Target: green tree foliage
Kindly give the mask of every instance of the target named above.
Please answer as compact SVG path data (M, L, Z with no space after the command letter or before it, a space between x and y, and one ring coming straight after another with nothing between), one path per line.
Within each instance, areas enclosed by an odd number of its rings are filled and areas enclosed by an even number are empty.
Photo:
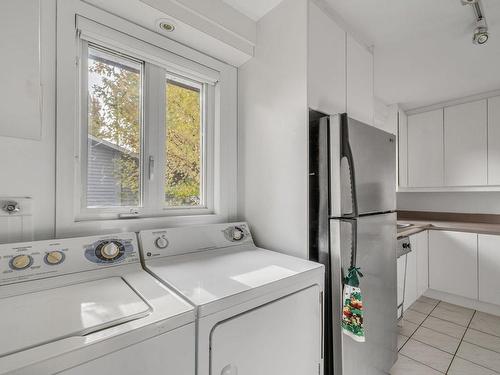
M89 107L89 134L101 140L110 142L118 146L124 151L115 165L116 179L121 186L122 196L122 204L127 205L138 204L140 185L139 157L140 153L141 79L139 72L96 60L89 60L89 72L100 76L99 81L90 84ZM166 113L167 129L165 179L165 201L170 206L200 205L201 136L200 125L201 102L200 104L200 91L168 80L166 87L167 108Z
M166 97L167 103L167 135L166 150L167 154L165 191L167 204L173 206L196 205L200 204L200 169L201 165L200 154L201 143L200 138L200 95L199 91L169 81L167 85L167 93Z
M114 160L114 167L116 183L119 184L122 205L139 205L140 173L139 163L140 147L140 105L141 101L140 78L140 72L119 67L97 60L93 60L89 67L89 72L96 74L100 78L100 82L91 84L89 100L89 134L101 140L107 141L121 148L120 157Z

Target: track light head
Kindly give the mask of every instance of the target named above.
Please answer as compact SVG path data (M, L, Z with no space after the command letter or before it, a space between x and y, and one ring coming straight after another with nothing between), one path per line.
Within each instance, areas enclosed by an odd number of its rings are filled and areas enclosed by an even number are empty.
M473 43L479 45L487 44L485 43L489 40L489 35L487 27L478 27L474 30L473 39Z

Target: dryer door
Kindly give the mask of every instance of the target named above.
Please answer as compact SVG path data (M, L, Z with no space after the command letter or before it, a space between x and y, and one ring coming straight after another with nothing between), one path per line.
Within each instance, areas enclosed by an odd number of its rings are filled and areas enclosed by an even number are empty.
M230 319L217 325L213 330L211 336L211 375L274 375L278 374L297 375L315 375L319 373L321 358L321 317L320 290L318 286L314 286Z

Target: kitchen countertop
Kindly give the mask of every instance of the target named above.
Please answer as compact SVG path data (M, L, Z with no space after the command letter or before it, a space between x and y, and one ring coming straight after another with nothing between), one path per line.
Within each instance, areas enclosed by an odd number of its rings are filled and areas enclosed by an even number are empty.
M489 223L467 222L458 221L418 220L398 219L398 224L412 224L412 226L404 228L398 228L397 234L398 238L415 234L427 230L444 230L465 232L500 235L500 224L496 223Z

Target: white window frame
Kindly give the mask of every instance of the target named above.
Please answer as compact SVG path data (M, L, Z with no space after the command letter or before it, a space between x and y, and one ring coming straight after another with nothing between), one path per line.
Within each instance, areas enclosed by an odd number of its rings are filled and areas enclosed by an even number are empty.
M237 175L236 146L237 142L236 131L237 122L236 105L236 69L217 60L78 0L58 0L58 67L57 71L58 79L56 198L56 235L62 236L119 230L135 230L163 226L199 224L230 220L236 217L236 187ZM85 185L82 168L86 168L87 126L87 82L82 80L82 72L87 62L85 53L87 43L145 62L143 80L143 105L142 158L144 165L142 178L144 191L142 208L130 207L96 208L85 208L83 202ZM148 123L165 123L165 89L167 74L202 83L208 103L202 103L206 121L203 125L203 185L205 201L204 207L167 207L164 197L164 172L165 126L147 127ZM155 176L151 182L148 178L147 164L150 154L155 156Z

